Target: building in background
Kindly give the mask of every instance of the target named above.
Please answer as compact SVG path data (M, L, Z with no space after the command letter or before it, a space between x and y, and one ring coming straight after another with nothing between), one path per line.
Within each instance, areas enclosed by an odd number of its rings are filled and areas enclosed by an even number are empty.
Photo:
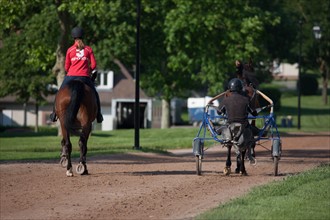
M94 129L103 131L125 128L134 128L134 115L135 93L135 81L125 66L121 62L117 61L121 71L115 74L113 71L99 71L97 82L97 90L99 93L101 103L102 113L104 117L104 121L100 124L94 123ZM36 106L34 100L31 100L26 104L16 103L16 96L7 96L0 99L0 126L35 126L37 122L39 126L56 126L56 124L49 121L49 116L52 111L55 96L53 95L46 98L47 104L43 106ZM140 128L152 128L152 106L153 102L151 98L146 95L142 89L140 89ZM153 124L157 127L158 122Z

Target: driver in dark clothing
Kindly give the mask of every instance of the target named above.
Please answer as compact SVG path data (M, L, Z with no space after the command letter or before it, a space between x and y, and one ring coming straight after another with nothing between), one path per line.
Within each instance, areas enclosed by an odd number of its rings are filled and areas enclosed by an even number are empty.
M243 92L243 83L240 79L236 78L233 79L229 81L229 89L232 93L228 96L224 98L218 107L217 110L219 114L227 114L227 124L236 123L240 123L244 125L244 127L251 127L249 126L248 117L248 113L250 113L255 116L258 115L256 111L251 109L249 105L250 101L248 96ZM221 128L217 130L217 133L221 133Z
M258 128L250 125L248 119L248 113L251 113L254 117L258 114L256 110L252 110L249 104L250 100L243 90L243 83L239 78L235 78L229 81L229 89L231 94L225 97L220 104L217 109L218 113L222 115L222 113L227 115L227 126L222 126L215 131L220 135L222 135L225 139L231 139L228 136L228 130L229 126L233 123L240 123L242 129L243 127L243 132L244 142L249 145L249 158L253 161L255 157L255 152L254 150L255 144L253 140L254 130Z
M250 101L249 97L243 93L243 83L240 79L236 78L233 78L229 83L229 90L232 92L230 96L225 97L218 107L218 112L221 113L226 113L227 115L228 121L226 121L230 124L235 122L243 124L247 126L249 124L248 121L248 113L250 113L255 116L258 115L256 111L251 109L249 105Z

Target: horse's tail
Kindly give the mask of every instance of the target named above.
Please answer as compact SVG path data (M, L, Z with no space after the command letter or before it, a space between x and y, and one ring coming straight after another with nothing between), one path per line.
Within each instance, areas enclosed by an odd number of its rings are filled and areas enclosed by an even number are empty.
M66 111L64 125L68 132L78 136L82 133L80 131L81 127L75 123L77 116L81 103L84 98L84 93L85 95L84 88L84 83L80 81L76 80L71 80L67 85L71 92L71 100L68 107Z

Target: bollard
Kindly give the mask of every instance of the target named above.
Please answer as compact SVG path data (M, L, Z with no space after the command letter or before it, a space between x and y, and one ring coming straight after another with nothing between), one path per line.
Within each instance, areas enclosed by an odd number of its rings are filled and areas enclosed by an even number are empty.
M292 116L290 115L288 116L287 117L287 125L289 128L293 127L293 123Z
M285 116L284 115L281 119L281 126L283 127L287 127L287 120Z

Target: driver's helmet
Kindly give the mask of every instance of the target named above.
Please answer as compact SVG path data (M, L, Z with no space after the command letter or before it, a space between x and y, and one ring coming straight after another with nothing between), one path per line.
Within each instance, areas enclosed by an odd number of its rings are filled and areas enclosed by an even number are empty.
M71 32L72 37L75 38L79 38L81 39L83 37L84 33L83 29L79 27L74 27Z
M234 78L230 80L228 85L228 89L233 92L242 92L243 88L243 83L240 79L236 78Z

